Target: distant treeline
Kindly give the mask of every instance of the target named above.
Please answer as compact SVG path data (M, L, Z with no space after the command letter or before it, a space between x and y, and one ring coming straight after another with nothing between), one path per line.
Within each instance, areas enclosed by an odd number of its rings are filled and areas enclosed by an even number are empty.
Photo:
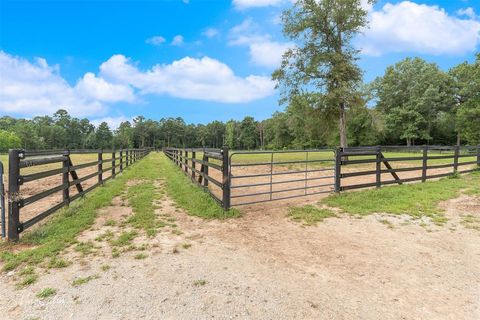
M259 121L247 116L241 121L231 120L227 122L214 121L207 124L188 124L181 118L168 118L153 120L138 116L130 122L126 121L113 130L104 122L96 127L88 120L71 117L66 110L59 110L51 116L39 116L32 119L17 119L7 116L0 117L0 150L4 151L9 148L20 147L28 149L93 148L162 147L166 146L185 147L219 147L226 145L233 149L260 149L311 148L339 145L338 117L322 100L322 94L293 94L285 103L285 112L275 112L270 119ZM480 143L480 54L474 63L463 63L444 73L435 65L418 58L404 60L388 68L383 76L362 88L363 97L347 109L347 133L349 145L406 144L439 144L450 145L458 143L475 145Z

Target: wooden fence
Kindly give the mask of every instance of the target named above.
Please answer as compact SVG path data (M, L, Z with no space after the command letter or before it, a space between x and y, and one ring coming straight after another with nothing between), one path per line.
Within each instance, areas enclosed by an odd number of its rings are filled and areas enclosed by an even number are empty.
M16 149L9 151L8 162L8 240L18 240L21 232L42 220L62 207L67 206L73 201L83 196L106 181L113 178L127 167L146 156L150 151L145 149L99 150L76 150L28 151ZM44 210L25 221L21 222L21 212L24 207L31 206L40 200L60 192L62 193L62 201ZM41 183L46 178L51 179L56 176L61 176L62 183L52 188L26 197L22 196L21 188L25 184L33 182ZM96 154L97 160L74 165L70 156L74 154L92 154ZM81 177L77 174L77 170L94 167L95 171ZM39 166L40 170L29 170L33 173L22 174L23 169ZM85 189L83 183L90 179L96 179L96 182ZM61 165L60 168L46 169L41 166L51 164ZM70 195L70 189L73 185L77 191L74 195ZM106 172L111 173L109 177L103 177Z
M164 153L196 183L204 188L227 210L231 206L244 205L323 193L347 191L353 189L367 188L421 181L472 172L480 165L480 146L371 146L367 147L336 148L331 158L310 159L309 154L327 152L331 149L239 152L231 152L231 155L254 156L260 154L270 154L270 160L265 162L232 163L228 148L216 149L192 149L164 148ZM279 160L274 162L274 157L293 153L304 154L306 159L290 161ZM292 170L273 172L273 165L293 165L299 167ZM251 172L232 175L232 167L247 167L251 168ZM248 184L232 185L232 179L249 178ZM274 181L273 177L292 175L292 178ZM230 191L244 189L243 193L232 195ZM314 180L322 180L321 184L307 184ZM311 176L316 172L327 172L318 176ZM208 187L210 182L215 185L217 190ZM238 202L237 198L248 198L248 200ZM263 177L266 181L254 181ZM311 168L308 164L320 166ZM215 169L213 176L209 169ZM274 186L282 187L275 191ZM214 175L222 178L215 180ZM273 197L274 193L282 196ZM268 189L261 190L262 186ZM232 198L237 201L232 203Z
M230 207L230 197L229 162L229 151L227 147L220 149L192 148L187 149L173 148L164 148L163 151L165 155L181 168L184 173L190 177L192 181L202 187L227 211ZM209 188L209 182L215 186L213 190ZM221 180L216 179L215 176L221 177ZM210 171L211 168L215 172Z
M397 184L418 181L424 182L427 180L471 172L478 169L473 165L480 166L480 146L408 146L374 146L372 147L361 147L341 148L337 149L336 158L335 191L339 192L354 189L373 187L379 188L384 185ZM354 165L367 165L374 164L375 170L360 168L351 172L343 172L343 168ZM345 180L354 177L364 181L369 177L374 177L376 181L344 184ZM408 177L402 178L398 175L408 173ZM392 156L384 156L387 152L396 155ZM383 175L391 176L393 178L385 179ZM441 169L442 172L435 172ZM419 154L414 156L410 154Z

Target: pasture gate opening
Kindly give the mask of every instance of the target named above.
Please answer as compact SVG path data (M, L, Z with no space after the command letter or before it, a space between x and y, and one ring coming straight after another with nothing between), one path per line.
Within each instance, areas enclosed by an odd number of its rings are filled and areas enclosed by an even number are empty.
M42 220L54 212L76 200L115 176L129 166L146 156L151 151L147 149L96 150L61 150L39 151L28 151L17 149L9 150L8 167L8 240L17 241L21 232ZM36 206L34 211L27 220L21 219L21 210L27 206L31 206L48 197L61 192L63 197L53 206L49 203ZM51 181L61 177L61 182L46 190L31 192L26 196L22 195L21 187L32 182L48 185ZM71 160L71 155L91 155L95 160L75 165ZM83 169L88 169L88 173L81 177L77 172ZM2 228L5 228L5 221L2 221ZM88 187L83 186L89 180ZM97 181L91 185L92 179ZM109 176L105 177L108 172ZM23 172L25 170L30 172Z
M368 146L358 147L327 149L266 151L239 151L229 152L228 148L214 149L192 148L188 149L174 148L164 148L164 154L177 165L196 183L204 188L226 210L231 207L326 193L340 192L354 189L367 188L421 181L472 172L480 168L480 146ZM198 169L197 164L202 165Z

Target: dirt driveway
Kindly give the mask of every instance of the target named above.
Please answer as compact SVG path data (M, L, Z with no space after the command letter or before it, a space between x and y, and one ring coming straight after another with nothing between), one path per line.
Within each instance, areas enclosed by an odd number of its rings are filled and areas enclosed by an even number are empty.
M243 217L226 221L207 221L187 215L168 198L163 199L157 214L170 217L179 233L167 226L153 238L137 237L134 245L144 248L142 257L133 249L113 259L110 247L98 241L94 254L84 255L69 249L64 255L74 264L64 268L44 271L37 282L24 289L15 289L15 273L0 275L0 313L3 319L297 319L480 319L480 231L465 228L459 223L458 216L467 212L480 218L479 199L464 196L442 204L451 220L447 225L422 227L415 222L405 223L407 217L387 217L394 227L379 223L386 216L374 215L359 219L348 216L328 219L315 227L305 227L286 218L286 206L306 200L285 201L247 208ZM78 240L84 241L95 239L107 230L118 232L120 227L105 226L106 217L120 221L126 219L131 212L121 199L115 199L110 207L103 210L95 227L84 232ZM46 299L38 299L35 294L47 287L57 288L57 294ZM83 284L75 286L74 281L79 278L90 279Z

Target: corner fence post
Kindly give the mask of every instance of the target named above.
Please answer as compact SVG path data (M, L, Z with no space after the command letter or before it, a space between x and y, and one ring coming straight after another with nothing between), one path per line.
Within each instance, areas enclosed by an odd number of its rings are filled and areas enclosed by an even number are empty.
M222 150L222 175L223 177L222 182L222 187L223 195L222 199L223 209L227 211L230 207L230 187L229 166L229 148L225 145Z
M340 193L341 189L341 163L343 148L339 147L335 149L335 168L334 177L335 175L334 189L335 193Z
M428 147L426 144L424 147L423 145L423 149L422 166L422 182L425 182L427 177L427 169L428 151Z
M70 202L69 189L70 188L69 181L70 162L69 159L70 155L70 151L66 150L64 154L65 158L62 163L62 174L63 194L63 202L65 202L67 206L68 206Z
M20 194L19 196L20 182L20 159L24 158L25 154L23 150L15 149L11 149L9 152L9 170L8 177L9 175L8 183L9 187L8 192L8 240L13 241L19 241L19 233L22 231L20 225L19 217L19 213L20 209L19 202Z
M455 174L458 170L458 165L459 153L459 149L460 149L458 145L456 147L455 145L454 156L454 160L453 169L454 167L453 173Z
M103 184L103 165L102 150L98 150L98 182L99 184Z

